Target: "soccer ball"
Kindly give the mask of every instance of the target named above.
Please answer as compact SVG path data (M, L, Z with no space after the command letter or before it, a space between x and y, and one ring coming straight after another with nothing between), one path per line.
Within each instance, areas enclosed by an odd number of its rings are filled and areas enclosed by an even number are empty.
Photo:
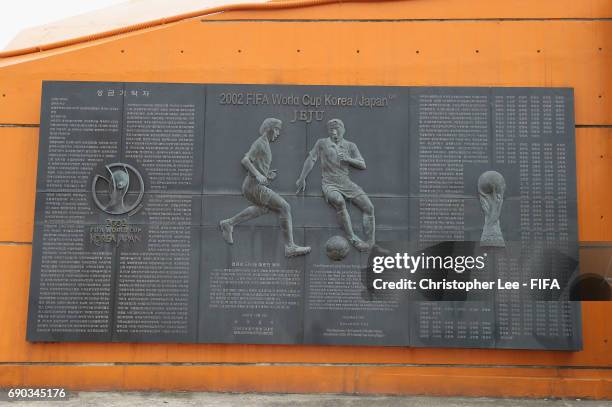
M326 254L331 260L338 261L342 260L346 257L350 250L350 244L347 239L342 236L336 235L329 238L325 245L326 249Z

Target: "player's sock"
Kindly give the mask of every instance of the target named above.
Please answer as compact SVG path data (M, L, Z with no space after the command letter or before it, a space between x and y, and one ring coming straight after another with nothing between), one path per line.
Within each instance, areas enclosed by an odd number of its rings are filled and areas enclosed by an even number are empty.
M366 241L367 243L370 247L374 246L375 242L375 217L372 215L364 215L363 218L363 223L365 235L367 239Z

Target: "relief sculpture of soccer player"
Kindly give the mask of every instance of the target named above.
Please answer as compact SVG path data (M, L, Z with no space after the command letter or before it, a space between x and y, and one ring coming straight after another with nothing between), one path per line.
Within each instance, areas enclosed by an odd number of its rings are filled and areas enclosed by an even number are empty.
M240 223L257 218L272 211L278 215L285 243L285 257L292 257L304 255L310 252L311 248L295 245L293 237L292 219L290 205L277 193L268 187L269 183L277 177L277 170L270 168L272 157L270 143L276 141L280 135L282 124L281 120L274 118L266 118L260 126L260 137L255 140L241 161L247 173L242 186L243 196L250 201L253 205L246 208L234 216L219 222L223 237L227 243L233 244L233 228Z
M359 251L367 251L375 245L375 225L374 206L362 188L349 179L350 167L362 170L366 170L366 164L355 144L344 139L345 129L344 123L339 119L332 119L327 124L329 138L322 138L317 141L305 160L301 174L296 183L298 193L305 190L307 176L313 168L316 161L320 159L322 174L322 187L324 198L336 211L341 226L351 244ZM363 224L366 241L362 240L354 233L347 208L347 199L356 205L363 212Z

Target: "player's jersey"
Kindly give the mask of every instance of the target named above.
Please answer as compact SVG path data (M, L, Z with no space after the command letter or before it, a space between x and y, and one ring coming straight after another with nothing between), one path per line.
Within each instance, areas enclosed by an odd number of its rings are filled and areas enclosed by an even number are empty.
M246 158L247 156L253 164L256 169L264 176L268 176L272 160L272 155L270 145L268 140L266 136L264 135L255 140L246 154Z
M354 143L343 139L337 145L330 138L322 138L317 141L309 154L312 160L315 161L320 158L320 162L322 173L322 184L337 186L350 182L349 175L349 164L345 162L341 162L338 156L338 152L342 151L345 155L354 159L363 160L363 159L357 147Z

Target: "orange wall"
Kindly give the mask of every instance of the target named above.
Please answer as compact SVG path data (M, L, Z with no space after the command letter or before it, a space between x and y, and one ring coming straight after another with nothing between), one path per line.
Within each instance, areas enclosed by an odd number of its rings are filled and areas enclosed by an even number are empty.
M612 3L608 0L505 0L415 0L374 4L341 4L285 11L235 12L189 20L106 39L0 61L0 297L0 387L61 385L71 389L178 389L220 391L319 392L612 398L612 303L584 303L583 308L584 350L578 353L510 350L386 348L380 347L159 344L92 344L80 343L32 344L25 341L34 202L41 80L151 81L164 82L388 85L509 86L573 87L575 91L579 228L581 241L612 241L612 20Z

